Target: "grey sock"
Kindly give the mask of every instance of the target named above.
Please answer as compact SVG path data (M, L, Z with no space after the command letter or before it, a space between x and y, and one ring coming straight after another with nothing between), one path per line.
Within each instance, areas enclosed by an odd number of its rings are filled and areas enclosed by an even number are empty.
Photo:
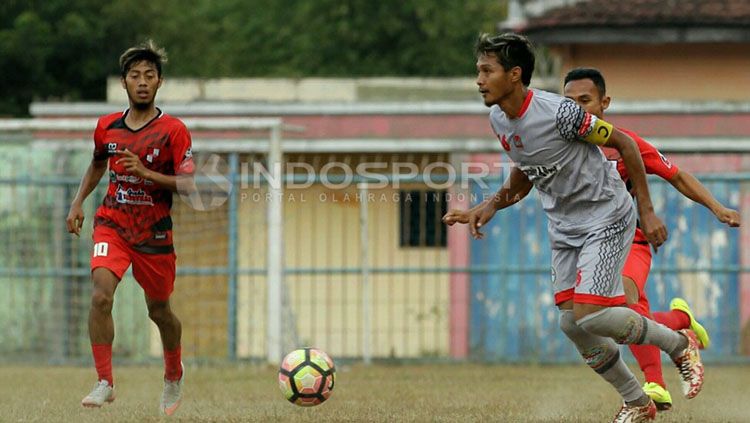
M588 365L597 373L614 387L623 398L626 403L636 401L643 397L644 393L639 383L630 370L621 358L619 348L612 339L595 335L584 330L576 324L572 310L561 310L559 326L569 339L574 343Z
M609 307L581 318L576 323L585 330L593 334L614 339L618 344L645 344L657 346L673 358L681 353L687 345L685 337L679 333L641 315L626 307Z

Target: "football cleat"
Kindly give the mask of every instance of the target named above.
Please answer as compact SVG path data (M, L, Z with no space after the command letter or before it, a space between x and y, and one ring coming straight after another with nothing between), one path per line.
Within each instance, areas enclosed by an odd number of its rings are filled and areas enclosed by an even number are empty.
M643 387L643 391L652 399L656 406L657 410L662 411L670 410L672 407L672 399L669 391L657 383L653 382L646 382Z
M673 298L670 302L670 310L677 310L683 312L689 316L690 320L690 328L695 334L701 349L710 347L710 339L706 329L696 320L687 302L681 298Z

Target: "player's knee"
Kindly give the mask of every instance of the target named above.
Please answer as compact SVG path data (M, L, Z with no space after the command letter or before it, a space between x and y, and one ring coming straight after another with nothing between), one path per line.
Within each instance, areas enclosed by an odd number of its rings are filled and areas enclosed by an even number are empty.
M578 332L582 330L576 323L573 314L572 310L561 310L559 318L559 325L561 330L570 338L574 337Z
M92 307L98 311L103 313L107 313L111 312L113 304L113 297L107 293L99 290L94 290L92 294L92 298L91 303Z
M168 306L165 304L157 303L159 304L153 304L148 307L148 313L149 317L152 321L158 325L162 323L167 322L171 317L171 312Z

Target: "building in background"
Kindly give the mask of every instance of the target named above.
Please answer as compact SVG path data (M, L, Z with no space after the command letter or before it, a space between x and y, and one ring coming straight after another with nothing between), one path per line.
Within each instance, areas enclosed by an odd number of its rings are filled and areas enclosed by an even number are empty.
M546 47L559 65L559 80L574 67L597 67L606 77L608 94L613 96L611 121L633 130L665 149L677 151L684 149L728 154L696 155L679 159L678 163L697 172L723 171L746 172L750 167L745 145L750 139L750 71L750 57L746 53L750 47L750 3L742 0L636 0L614 2L605 0L551 1L514 1L508 20L499 26L523 32L537 44ZM740 285L743 293L742 317L744 336L743 349L750 353L750 281L744 274ZM741 265L750 264L750 250L742 249ZM750 239L750 231L745 227L742 231L742 241ZM747 207L743 207L743 219L750 217ZM619 112L628 109L632 114L621 117ZM742 197L741 204L750 204L750 198Z
M495 179L488 188L429 187L419 181L369 190L376 200L366 203L367 234L361 233L363 203L356 200L357 184L331 189L318 185L286 192L284 210L286 267L285 334L299 344L314 344L338 357L360 357L368 347L374 358L467 357L489 360L577 360L577 355L558 332L549 283L545 222L532 197L493 220L487 241L471 242L465 228L444 229L439 218L447 207L469 207L471 195L494 191L500 181ZM750 169L750 111L746 28L742 1L683 2L635 0L615 3L596 1L511 2L515 10L508 22L548 50L534 86L559 92L563 73L575 66L595 66L605 73L614 100L608 119L643 135L691 173L716 173L711 186L722 200L739 209L750 223L749 180L737 176ZM304 129L284 134L285 161L306 164L319 172L328 164L385 163L382 174L392 174L395 164L440 178L448 177L445 164L490 164L496 177L502 158L471 76L454 79L252 79L230 80L167 79L159 94L162 109L181 118L276 117ZM174 306L185 319L183 349L188 357L226 357L228 344L236 346L230 356L249 358L263 356L266 340L265 265L265 188L247 184L236 204L201 214L175 202L176 239L180 266L191 271L179 277ZM738 335L744 329L744 343L750 342L750 277L736 269L750 264L750 224L735 232L721 228L699 207L680 201L668 187L657 185L657 208L668 220L673 242L657 258L652 284L654 308L665 307L672 295L686 295L711 331L715 346L707 354L721 360L739 354ZM34 117L53 119L91 117L115 111L126 103L116 78L109 83L107 103L36 103L31 110ZM197 152L211 150L225 140L244 140L237 157L240 163L263 162L267 144L266 134L194 132ZM230 291L226 274L235 250L238 291ZM369 272L369 288L362 288L363 267ZM158 356L158 335L147 340ZM727 7L734 11L723 22L720 15ZM401 201L410 192L417 201ZM84 168L68 168L76 176ZM229 307L234 295L237 308Z

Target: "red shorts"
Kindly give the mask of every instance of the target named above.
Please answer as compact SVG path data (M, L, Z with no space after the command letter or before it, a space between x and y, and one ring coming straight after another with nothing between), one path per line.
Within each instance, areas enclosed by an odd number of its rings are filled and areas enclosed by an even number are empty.
M176 256L173 252L165 254L149 254L134 250L132 246L122 239L115 229L100 225L95 227L93 237L94 247L91 262L91 270L101 267L112 271L120 281L132 262L134 277L149 298L154 300L165 301L170 297L174 287L176 264Z
M622 275L627 277L633 280L638 288L639 298L639 302L647 302L645 287L650 271L652 259L651 249L649 244L636 243L634 242L631 247L630 252L623 268Z

